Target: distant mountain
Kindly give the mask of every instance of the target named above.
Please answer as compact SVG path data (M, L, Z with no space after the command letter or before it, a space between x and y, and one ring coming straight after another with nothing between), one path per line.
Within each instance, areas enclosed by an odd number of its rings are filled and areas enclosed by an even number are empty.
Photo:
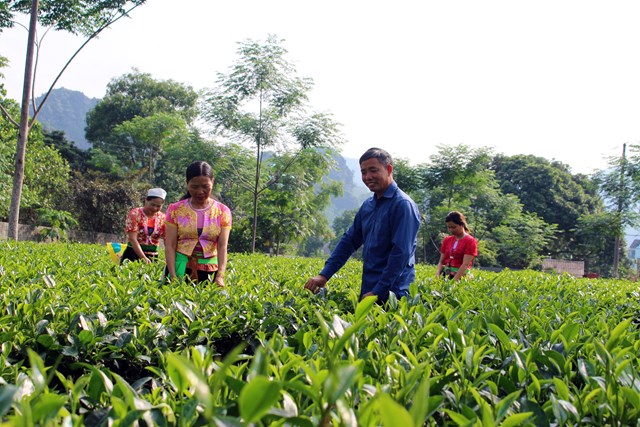
M353 173L353 183L359 186L363 185L361 178L359 159L349 158L345 158L346 163L349 168Z
M325 212L331 226L332 220L346 210L353 210L358 209L363 201L372 194L364 185L359 178L359 163L357 159L344 158L338 154L335 158L337 164L329 173L329 179L342 182L343 186L343 196L331 198L332 203Z
M38 120L46 130L50 131L54 130L63 131L67 139L73 142L76 147L85 150L91 147L90 143L86 140L85 136L86 116L87 112L94 108L99 99L86 97L82 92L61 88L52 90L39 115ZM45 95L42 95L35 99L38 106L40 104Z

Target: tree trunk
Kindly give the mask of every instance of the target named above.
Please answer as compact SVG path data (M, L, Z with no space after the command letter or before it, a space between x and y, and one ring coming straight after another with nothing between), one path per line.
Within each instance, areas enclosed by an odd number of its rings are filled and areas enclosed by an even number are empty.
M256 162L256 171L254 187L253 196L253 213L252 230L252 234L251 253L255 253L255 249L257 236L257 222L258 200L258 196L260 173L260 167L261 163L260 160L261 152L259 143L258 142L256 153L257 153Z
M153 149L150 150L149 167L149 182L152 187L153 185L153 180L154 156Z
M33 68L38 8L38 0L32 0L32 2L25 67L23 86L23 92L20 121L17 144L15 162L15 170L9 216L8 229L8 239L18 240L18 233L19 215L22 189L24 178L24 167L27 141L30 128L29 119L29 109L33 77Z
M624 186L624 180L626 156L626 144L624 142L621 162L620 181L620 188L618 196L618 206L617 210L619 217L618 221L620 229L615 239L614 248L614 252L612 274L612 278L618 278L619 274L619 260L621 240L620 234L621 236L624 231L622 224L623 198L626 193Z
M256 165L255 182L253 196L253 210L252 233L251 253L255 253L255 249L257 237L257 222L259 187L261 165L262 145L262 95L262 91L261 89L259 100L259 125L258 136L256 144Z

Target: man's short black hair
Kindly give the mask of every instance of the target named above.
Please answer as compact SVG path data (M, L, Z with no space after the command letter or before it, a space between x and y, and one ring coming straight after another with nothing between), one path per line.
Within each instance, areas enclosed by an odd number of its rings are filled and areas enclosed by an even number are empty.
M385 150L378 148L374 147L369 149L360 157L359 162L361 165L365 161L373 158L377 159L382 165L386 167L392 164L392 158L390 154Z

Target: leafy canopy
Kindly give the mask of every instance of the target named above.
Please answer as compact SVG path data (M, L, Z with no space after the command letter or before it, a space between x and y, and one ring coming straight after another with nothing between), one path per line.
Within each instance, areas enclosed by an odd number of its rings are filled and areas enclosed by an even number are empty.
M77 35L91 36L99 28L110 22L119 15L126 15L128 9L143 4L147 0L97 0L91 1L69 0L40 0L38 7L38 20L41 25L68 32ZM30 14L32 4L32 0L23 0L15 1L5 0L0 2L0 32L5 28L12 28L16 23L16 14Z

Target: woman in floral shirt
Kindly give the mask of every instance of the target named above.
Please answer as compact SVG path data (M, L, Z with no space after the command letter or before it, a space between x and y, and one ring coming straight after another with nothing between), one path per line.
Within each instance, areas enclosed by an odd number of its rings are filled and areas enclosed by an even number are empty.
M151 263L151 260L157 258L158 254L158 247L160 240L165 238L165 216L161 211L167 192L160 188L153 188L148 191L143 207L137 207L130 210L127 216L125 226L128 242L127 247L124 252L121 259L121 263L126 260L131 261L141 260L147 263Z
M168 274L171 279L187 275L193 280L199 282L210 280L214 281L218 286L224 286L224 278L227 261L227 246L232 223L232 216L229 208L211 197L214 183L213 170L208 163L201 161L195 161L186 170L187 194L179 201L170 205L167 210L166 217L166 225L165 256Z

